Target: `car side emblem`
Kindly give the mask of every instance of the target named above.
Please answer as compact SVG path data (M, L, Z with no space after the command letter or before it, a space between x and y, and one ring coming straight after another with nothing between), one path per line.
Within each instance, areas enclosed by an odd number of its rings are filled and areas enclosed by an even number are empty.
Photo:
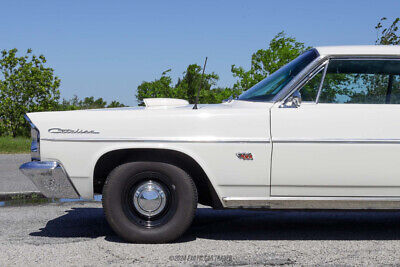
M90 130L74 129L69 129L55 128L51 128L47 131L50 133L57 134L99 134L99 132L94 130Z
M244 160L253 160L253 156L252 153L236 153L236 155L239 159Z

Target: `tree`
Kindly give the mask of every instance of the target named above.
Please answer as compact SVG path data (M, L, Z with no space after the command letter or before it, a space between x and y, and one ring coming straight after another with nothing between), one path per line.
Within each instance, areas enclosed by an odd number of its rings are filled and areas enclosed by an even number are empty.
M110 108L121 107L125 107L125 105L117 101L113 101L109 104L101 98L96 99L95 100L93 96L89 97L86 97L82 100L80 100L75 94L74 97L69 100L63 99L59 106L59 110L70 110L91 109Z
M209 90L203 90L200 92L199 103L206 103L210 104L221 103L225 100L229 99L232 96L237 96L240 94L239 90L234 89L230 88L218 88L220 87Z
M54 69L45 66L46 60L43 55L37 56L32 54L32 50L28 49L25 56L17 57L18 49L1 50L0 67L0 118L5 129L15 137L22 134L27 134L27 124L23 117L24 113L39 111L53 110L58 107L60 79L54 75Z
M197 92L202 82L202 89L200 93L199 100L200 103L221 103L223 99L227 99L230 96L239 92L229 88L213 88L216 84L219 78L217 74L213 73L202 76L202 67L196 64L190 64L187 68L182 77L180 77L175 85L172 85L172 78L167 75L171 70L164 71L159 79L157 79L151 82L144 81L138 87L136 97L139 105L144 105L143 100L145 98L174 98L187 99L191 104L195 102Z
M210 91L212 86L215 86L218 80L219 80L219 76L213 72L210 74L204 74L204 78L202 75L202 67L196 64L192 64L187 67L187 70L182 74L184 74L183 78L178 80L178 82L175 87L178 93L184 96L184 99L188 100L190 103L194 103L195 101L198 89L201 87L203 94L200 95L199 100L200 103L210 103L206 99L206 94L204 92ZM217 93L214 90L213 93Z
M69 100L65 99L63 99L59 106L58 110L64 110L62 111L71 110L75 110L80 109L79 105L80 101L76 94L75 96Z
M386 45L399 45L400 43L400 39L398 24L400 22L400 18L399 17L395 19L394 20L391 25L385 28L383 24L387 19L386 17L383 17L378 23L375 27L375 28L377 32L377 39L375 43L377 44Z
M172 87L171 88L172 81L171 77L167 76L167 73L171 71L171 69L168 69L162 73L161 78L155 80L151 82L148 82L144 81L138 86L136 95L137 101L139 105L144 105L143 99L146 98L163 98L161 97L172 98L177 97Z
M304 43L298 42L294 37L287 37L283 31L279 33L271 40L267 49L260 49L252 55L251 62L251 68L247 71L242 67L231 66L231 71L234 77L238 78L232 89L237 89L241 91L248 89L259 82L291 61L310 48L305 46Z
M111 103L107 105L107 108L115 108L122 107L126 107L125 105L117 101L112 101Z
M102 98L99 98L95 100L93 96L91 97L85 97L83 101L80 101L79 106L82 109L92 109L105 108L107 104Z

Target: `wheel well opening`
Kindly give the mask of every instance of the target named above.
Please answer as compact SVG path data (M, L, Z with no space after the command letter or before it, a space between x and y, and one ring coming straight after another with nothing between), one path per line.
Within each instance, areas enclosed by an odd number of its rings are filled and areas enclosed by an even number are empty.
M223 207L217 195L206 174L199 164L192 158L184 153L172 150L160 149L123 149L109 152L100 157L95 166L93 181L94 193L101 194L105 181L112 170L118 166L125 163L135 161L145 161L162 162L172 164L181 168L189 174L194 181L198 191L198 195L199 203L205 205L218 209Z

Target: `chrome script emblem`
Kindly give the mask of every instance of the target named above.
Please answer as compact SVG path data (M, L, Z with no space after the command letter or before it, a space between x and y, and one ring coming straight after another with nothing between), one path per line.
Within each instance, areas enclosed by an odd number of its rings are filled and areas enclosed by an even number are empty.
M253 160L253 156L252 153L236 153L236 155L239 159L244 160Z
M48 131L49 133L58 134L98 134L100 133L94 130L89 130L75 129L77 130L71 129L54 128L50 128Z

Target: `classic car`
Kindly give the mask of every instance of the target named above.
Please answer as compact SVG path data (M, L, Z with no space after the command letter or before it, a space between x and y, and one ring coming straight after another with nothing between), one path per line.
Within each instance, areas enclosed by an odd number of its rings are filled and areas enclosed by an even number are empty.
M218 209L234 208L269 209L400 209L400 46L337 46L312 48L237 97L233 97L221 104L199 105L196 110L187 101L178 99L144 99L146 107L136 107L75 111L30 113L26 115L32 127L32 161L24 164L20 168L33 182L44 195L50 198L77 198L90 199L101 193L105 216L112 229L125 240L132 242L156 243L173 241L185 232L194 218L198 203Z

